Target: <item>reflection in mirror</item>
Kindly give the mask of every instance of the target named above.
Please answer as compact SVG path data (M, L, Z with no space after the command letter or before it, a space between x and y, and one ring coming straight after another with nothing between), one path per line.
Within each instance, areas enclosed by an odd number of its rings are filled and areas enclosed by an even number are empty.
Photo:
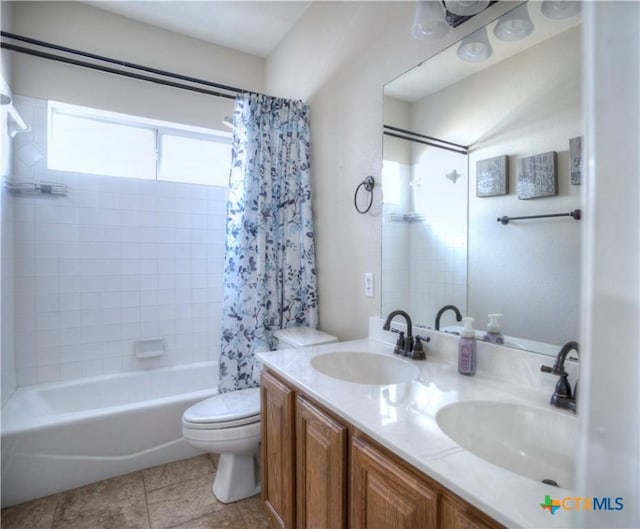
M486 27L493 53L485 62L460 61L456 44L386 85L384 114L383 221L382 315L399 308L409 311L416 324L433 327L438 308L452 303L475 320L475 328L480 332L487 328L488 314L503 313L502 326L508 345L555 354L561 344L578 338L580 257L580 222L569 217L513 221L504 226L496 218L563 213L580 208L580 184L571 178L570 140L581 136L581 14L562 19L551 19L542 14L541 2L528 2L526 10L534 29L516 42L497 39L495 20ZM556 192L541 185L537 155L547 154L556 173ZM467 155L433 146L427 135L470 148ZM527 182L539 198L519 199L518 170L522 171L520 188ZM453 311L442 316L441 328L456 324ZM534 168L534 178L526 179L527 168ZM412 132L397 134L397 128ZM505 173L503 182L495 176Z

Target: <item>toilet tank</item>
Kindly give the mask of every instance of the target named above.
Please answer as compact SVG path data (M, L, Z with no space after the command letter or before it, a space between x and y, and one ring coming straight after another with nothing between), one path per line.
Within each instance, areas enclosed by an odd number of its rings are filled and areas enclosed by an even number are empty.
M315 329L307 327L292 327L290 328L275 330L274 335L278 340L278 350L296 348L308 347L337 342L337 337Z

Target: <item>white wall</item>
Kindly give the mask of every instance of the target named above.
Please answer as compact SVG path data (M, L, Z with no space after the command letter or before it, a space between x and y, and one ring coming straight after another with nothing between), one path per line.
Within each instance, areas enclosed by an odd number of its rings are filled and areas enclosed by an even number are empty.
M13 33L126 61L250 90L261 91L263 86L264 59L183 36L100 10L80 2L13 2ZM29 56L24 54L13 53L13 90L17 94L43 99L49 99L181 123L217 128L224 116L233 109L233 101L181 90Z
M585 183L584 278L582 284L585 302L582 313L580 424L582 442L579 453L577 491L579 495L623 497L624 510L617 511L581 512L578 527L640 527L640 358L638 345L640 341L640 207L640 104L638 96L640 92L640 5L636 2L593 2L586 4L585 58L585 119L587 138L587 179Z
M370 173L379 181L382 162L383 85L395 77L507 10L512 4L500 2L436 42L417 41L409 35L415 6L414 2L317 2L312 5L267 61L265 89L270 93L307 100L311 105L312 167L315 221L318 249L320 327L344 339L366 336L368 318L379 313L380 297L364 298L363 273L373 271L376 278L376 290L379 294L381 233L380 207L373 206L371 214L359 215L353 207L353 190Z

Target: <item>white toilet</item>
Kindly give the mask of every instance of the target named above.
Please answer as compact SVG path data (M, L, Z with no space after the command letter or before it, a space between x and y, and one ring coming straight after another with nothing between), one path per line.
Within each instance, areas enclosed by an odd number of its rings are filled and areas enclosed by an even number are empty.
M251 388L215 395L194 405L185 411L182 418L182 430L184 438L193 446L207 452L220 454L216 475L212 488L214 494L219 501L226 503L234 502L260 493L259 453L260 433L260 388ZM279 341L278 349L299 348L337 342L337 337L307 327L298 327L274 331L274 335Z

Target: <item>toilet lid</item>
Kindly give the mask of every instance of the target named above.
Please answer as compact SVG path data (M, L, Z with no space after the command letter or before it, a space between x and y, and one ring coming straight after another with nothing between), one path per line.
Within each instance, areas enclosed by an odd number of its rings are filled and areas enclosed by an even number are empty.
M274 336L285 345L296 348L315 346L324 344L337 342L339 340L334 336L310 327L291 327L289 328L279 329L274 331ZM286 347L280 347L281 350Z
M218 394L195 404L186 410L183 415L183 421L196 428L224 428L257 422L260 418L260 388L250 388L241 390Z

